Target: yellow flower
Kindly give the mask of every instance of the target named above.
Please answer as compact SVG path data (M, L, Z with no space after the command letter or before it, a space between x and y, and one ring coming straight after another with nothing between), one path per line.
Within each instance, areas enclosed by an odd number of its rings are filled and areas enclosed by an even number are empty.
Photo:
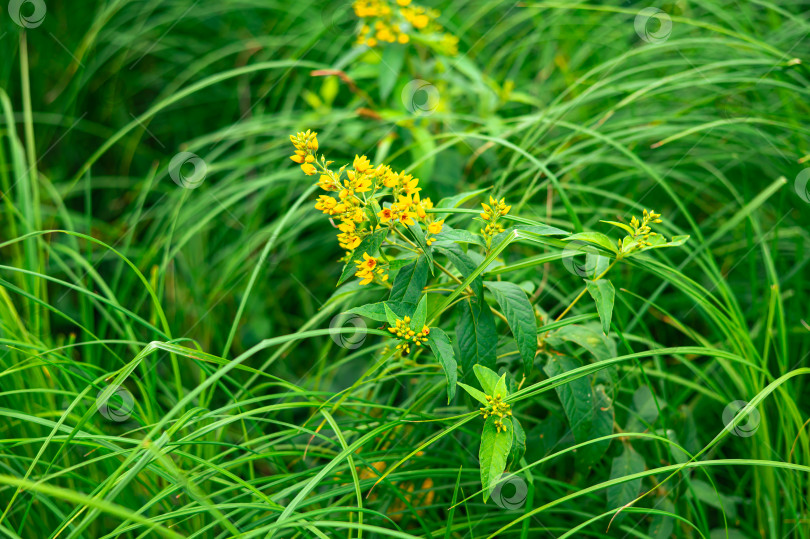
M298 154L290 156L290 159L299 164L300 164L304 163L305 157L300 155L296 155Z
M410 196L399 196L398 198L397 207L401 210L406 210L410 208L414 203L414 199Z
M373 272L365 270L359 270L354 274L361 279L360 285L366 285L372 282L374 278Z
M381 223L386 223L396 218L394 213L391 208L385 208L377 214Z
M367 270L374 270L377 264L377 259L368 255L365 251L362 256L363 256L363 260L359 260L355 263L358 267L358 270L366 269Z
M335 208L337 204L336 200L330 196L326 195L320 195L318 201L315 205L316 209L321 211L325 214L330 215L335 215Z
M375 277L380 277L382 281L386 281L388 276L380 265L377 259L368 255L365 251L363 254L363 260L356 261L357 269L355 275L361 279L361 285L366 285L373 281Z
M367 192L371 190L371 180L364 178L362 179L356 180L354 190L357 192Z
M403 178L403 182L402 187L406 194L412 194L417 192L422 189L417 187L419 180L414 178L410 175L405 175Z
M345 233L339 234L337 236L339 243L340 247L349 251L354 250L362 241L360 237L353 232L349 232Z
M431 234L435 235L440 233L443 227L444 220L439 220L441 221L436 221L428 225L428 232Z
M371 164L366 156L357 156L356 154L353 164L355 171L362 174L373 168Z
M314 175L317 171L313 164L308 163L304 163L306 164L301 165L301 168L305 174L310 175Z
M349 220L347 221L343 221L338 225L338 229L345 233L355 232L356 228L356 225L354 221Z
M321 175L318 182L318 186L322 189L326 191L331 191L335 190L334 183L332 179L327 175Z
M415 224L414 217L417 217L415 213L407 211L403 211L399 216L400 222L406 225L411 225Z

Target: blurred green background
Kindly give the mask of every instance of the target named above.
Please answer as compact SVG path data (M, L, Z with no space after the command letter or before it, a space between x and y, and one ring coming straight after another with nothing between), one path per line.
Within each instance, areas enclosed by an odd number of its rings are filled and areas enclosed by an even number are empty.
M445 32L458 37L458 55L427 38L370 49L355 44L360 23L348 2L198 0L77 2L11 0L0 16L0 261L2 356L0 363L0 530L8 537L139 537L145 535L339 537L397 534L439 537L557 537L608 510L603 489L587 490L611 476L611 459L629 444L643 456L648 470L674 461L669 448L650 441L614 440L608 457L588 469L578 468L570 454L536 467L523 479L529 498L513 511L475 498L449 512L448 507L477 491L476 424L443 437L368 496L362 518L337 430L352 444L367 425L388 424L354 463L397 462L442 428L437 423L400 424L407 413L443 419L470 410L463 398L446 407L438 373L428 365L402 365L385 372L374 386L351 387L352 407L338 414L312 456L303 452L322 417L310 420L319 404L349 387L375 362L376 336L355 349L325 335L262 350L184 403L182 397L262 340L328 326L341 310L385 297L379 288L351 295L357 283L335 289L343 253L307 190L312 182L288 158L292 132L317 130L321 151L341 165L357 154L412 172L433 200L488 187L514 205L512 212L571 231L609 231L599 220L626 220L646 207L663 214L665 235L691 234L688 245L654 256L673 276L626 265L615 274L618 354L671 346L706 346L744 357L745 365L708 357L664 356L625 364L615 399L616 427L656 433L696 453L723 430L722 412L731 401L749 401L780 376L793 373L763 401L754 436L731 436L702 458L744 460L682 473L641 503L684 518L632 512L611 527L610 536L699 537L808 537L808 384L808 284L810 5L805 2L533 2L431 1ZM557 317L582 285L560 262L538 261L502 275L529 288L540 316ZM572 444L555 396L523 407L530 431L528 463ZM112 379L122 381L135 400L133 415L120 423L96 414L96 394ZM206 174L191 188L175 177L194 175L194 165L169 166L181 151L198 155ZM517 246L504 252L504 265L545 254L536 247ZM307 484L314 489L292 520L281 512ZM604 536L609 515L573 536ZM650 391L660 398L654 414L642 413ZM644 478L645 491L667 476L661 472ZM795 470L756 464L755 460L796 464ZM593 306L579 304L573 315L593 312ZM146 347L152 341L174 344L157 350ZM513 522L547 503L537 516Z

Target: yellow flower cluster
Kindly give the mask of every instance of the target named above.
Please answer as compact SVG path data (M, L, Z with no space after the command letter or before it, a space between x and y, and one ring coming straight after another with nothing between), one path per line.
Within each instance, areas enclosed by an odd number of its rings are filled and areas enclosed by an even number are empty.
M313 164L315 161L315 153L318 148L317 134L309 130L290 137L295 149L294 155L289 158L300 165L302 169L307 175L314 175L317 171Z
M424 227L426 244L431 245L436 239L432 237L442 232L444 220L435 220L428 210L434 208L431 199L420 197L419 180L411 175L395 171L387 165L373 166L366 156L355 156L350 169L348 164L335 171L329 166L333 163L317 153L318 147L317 134L308 130L289 137L295 149L292 160L300 165L306 175L320 174L317 185L328 194L319 195L315 208L337 221L334 225L339 231L337 236L340 247L347 251L345 259L350 259L353 251L359 246L364 238L381 227L387 226L390 231L397 231L397 225L413 226L418 223ZM364 286L376 280L381 283L389 279L383 264L373 257L374 253L364 253L364 259L357 261L357 274ZM393 197L393 202L385 203L379 199L389 194Z
M483 418L486 419L491 416L497 416L495 423L497 433L499 433L507 428L503 425L503 419L512 416L511 406L508 404L501 401L502 397L500 393L493 396L486 395L486 399L489 404L485 407L480 408Z
M480 215L487 223L484 228L480 229L481 234L484 236L487 248L491 247L491 238L504 231L503 227L498 221L501 216L508 214L512 206L507 206L503 197L499 202L490 195L489 204L481 203L484 210Z
M382 281L387 281L388 276L385 270L376 258L370 256L364 252L363 255L363 260L358 260L356 263L357 267L356 276L361 279L361 285L366 285L373 281L375 277L379 276Z
M410 326L411 318L407 316L403 319L397 319L395 327L388 327L389 331L405 342L398 344L395 348L402 350L404 355L410 354L410 342L413 342L416 346L420 346L428 340L428 336L430 331L428 326L425 325L419 332L414 331Z
M662 223L661 214L658 214L653 211L649 212L644 208L641 223L634 215L631 219L630 224L634 231L632 237L633 241L636 241L640 247L650 246L649 239L650 237L660 235L652 231L648 224L655 224Z
M405 44L409 42L411 32L415 31L427 35L440 35L439 47L450 55L455 55L458 51L458 38L452 34L444 33L443 28L436 21L440 13L436 10L425 8L412 3L412 0L396 0L396 6L389 0L355 0L353 6L356 16L364 20L358 38L358 43L372 48L383 43L396 43Z

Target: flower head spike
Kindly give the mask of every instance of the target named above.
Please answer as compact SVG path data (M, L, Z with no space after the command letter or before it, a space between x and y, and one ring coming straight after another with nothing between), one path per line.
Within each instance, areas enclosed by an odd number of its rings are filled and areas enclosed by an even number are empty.
M499 201L490 195L489 200L489 204L483 203L481 204L484 211L480 215L483 220L487 222L486 226L480 230L485 239L487 248L490 248L492 237L504 231L503 226L498 223L499 218L507 214L510 210L512 206L506 205L504 197Z
M484 419L486 419L491 416L496 418L494 423L496 428L497 433L507 430L503 424L503 420L512 416L511 405L508 404L502 401L502 396L499 392L497 395L486 395L487 405L479 409Z
M403 351L403 355L407 355L410 351L410 344L412 343L419 348L427 341L430 331L429 327L425 325L420 329L416 330L410 327L411 318L406 316L402 319L396 319L396 325L387 329L403 342L395 347Z

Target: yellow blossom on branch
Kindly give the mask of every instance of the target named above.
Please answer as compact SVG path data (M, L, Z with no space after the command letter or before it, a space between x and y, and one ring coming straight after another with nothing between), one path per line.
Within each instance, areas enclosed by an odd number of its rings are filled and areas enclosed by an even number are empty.
M307 130L290 137L295 149L291 160L300 164L303 171L309 175L319 174L317 184L326 194L319 195L315 208L331 218L332 223L338 230L337 238L340 247L347 251L343 261L357 263L355 275L361 280L361 284L386 283L388 276L385 267L376 257L376 252L354 253L356 249L373 234L383 231L382 244L377 243L375 249L391 248L404 249L394 241L386 243L387 232L393 231L402 236L401 226L418 226L424 229L428 246L435 241L431 236L441 232L443 221L433 222L433 216L427 212L434 207L429 198L420 198L419 179L405 173L392 170L389 165L374 166L366 156L356 154L351 164L336 170L331 167L332 162L317 153L317 134ZM392 196L391 202L383 202L383 197Z
M503 198L499 201L490 196L489 200L489 204L483 203L481 204L484 210L479 216L488 223L480 231L484 237L487 249L491 246L491 241L494 236L504 231L503 226L498 222L500 217L509 213L511 206L506 204Z
M374 279L378 277L383 281L387 280L388 276L384 269L380 265L377 259L364 252L363 255L363 259L356 262L357 268L355 275L361 279L361 285L365 285L371 283Z
M437 21L440 14L437 10L425 8L414 3L410 0L354 0L353 5L355 15L363 21L357 42L372 48L385 43L408 44L413 36L418 35L421 42L431 44L435 48L449 55L456 55L458 51L458 38L452 34L446 33L444 29Z
M410 354L410 343L420 346L427 341L430 331L429 327L425 325L417 331L410 327L411 318L406 316L402 319L396 319L396 325L387 329L404 342L397 345L396 348L402 350L405 355Z

